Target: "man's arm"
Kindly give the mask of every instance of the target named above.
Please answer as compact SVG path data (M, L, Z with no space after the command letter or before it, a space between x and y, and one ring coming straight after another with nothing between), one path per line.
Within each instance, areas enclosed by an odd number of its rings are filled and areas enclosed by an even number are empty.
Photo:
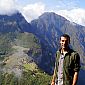
M78 53L77 52L74 56L74 72L73 81L72 85L76 85L77 84L78 76L80 68L80 57Z
M73 81L72 85L76 85L77 84L78 76L78 72L75 72L74 74Z
M56 77L55 69L54 68L54 72L52 80L51 85L55 85L55 81Z

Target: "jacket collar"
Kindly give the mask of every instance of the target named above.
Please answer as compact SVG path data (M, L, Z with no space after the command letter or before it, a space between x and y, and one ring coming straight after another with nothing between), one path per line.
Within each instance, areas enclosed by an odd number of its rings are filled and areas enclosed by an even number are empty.
M75 51L69 47L68 48L68 49L66 54L70 54ZM60 47L59 52L61 55L61 49Z

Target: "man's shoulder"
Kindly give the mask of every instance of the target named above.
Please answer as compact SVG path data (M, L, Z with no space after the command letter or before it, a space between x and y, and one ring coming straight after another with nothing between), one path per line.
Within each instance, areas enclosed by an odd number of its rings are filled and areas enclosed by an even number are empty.
M71 56L72 60L79 59L80 59L80 56L78 52L76 51L72 51Z
M60 53L59 49L58 51L57 49L56 53Z
M71 53L73 55L79 55L78 52L72 49L69 49L69 53Z
M60 51L58 49L56 52L56 55L60 55Z
M74 55L78 55L80 54L76 51L72 49L71 50L71 54Z

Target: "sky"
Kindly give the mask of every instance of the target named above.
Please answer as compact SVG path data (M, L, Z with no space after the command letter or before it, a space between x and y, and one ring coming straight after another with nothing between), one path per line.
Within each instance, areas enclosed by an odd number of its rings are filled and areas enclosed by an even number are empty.
M21 14L22 12L22 14L28 22L31 22L31 20L36 19L45 12L55 12L55 13L60 15L64 17L72 22L74 22L85 26L85 16L84 18L85 14L85 4L84 6L85 0L0 0L0 15L10 15L16 12L18 10Z

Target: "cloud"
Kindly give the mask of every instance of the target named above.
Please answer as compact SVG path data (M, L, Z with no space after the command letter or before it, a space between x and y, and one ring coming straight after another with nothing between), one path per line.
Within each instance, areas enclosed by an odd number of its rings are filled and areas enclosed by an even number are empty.
M50 9L53 7L48 7L48 11L45 4L45 3L38 2L33 4L29 4L24 7L23 6L19 4L18 0L0 0L0 15L9 15L14 13L18 10L19 10L28 22L29 22L34 19L37 19L40 15L46 11L50 12L54 12L66 18L72 22L79 23L77 24L84 25L85 27L85 16L84 18L85 14L85 9L80 8L79 9L75 3L77 2L77 0L73 1L74 0L70 0L71 3L70 4L68 0L68 3L66 0L60 1L59 1L57 6L55 7L53 8L55 9ZM70 9L69 7L70 5Z
M73 22L77 23L81 25L85 26L85 9L77 8L69 10L60 10L56 12L58 14L64 17L70 21Z
M78 7L78 0L58 0L56 4L57 4L56 7L57 10L61 10L62 8L62 10L67 9L72 9Z
M45 9L45 5L43 3L37 2L39 3L30 4L24 7L21 11L21 12L27 21L29 22L34 19L38 18L43 12L44 14Z
M85 16L84 18L85 14L85 9L80 8L76 7L74 7L70 9L65 9L67 8L58 10L57 9L55 10L50 10L52 9L48 10L48 12L54 12L64 17L69 20L69 21L74 22L81 25L85 26ZM38 2L40 3L30 4L29 4L23 8L21 12L27 21L29 22L34 19L36 19L43 13L47 11L46 7L45 4Z
M70 0L70 4L68 0L68 2L66 1L65 3L65 0L63 1L59 1L58 4L60 5L58 5L53 9L49 8L51 9L47 10L46 7L45 3L38 2L33 4L29 4L24 7L21 11L21 12L27 21L29 22L34 19L36 19L43 13L47 11L50 12L54 12L64 17L70 21L73 22L77 23L81 25L85 26L85 16L84 18L85 14L85 9L79 8L78 7L76 3L78 3L77 0L73 1L74 0ZM61 6L62 3L63 6Z
M0 0L0 15L7 15L15 13L17 9L17 5L16 0Z

